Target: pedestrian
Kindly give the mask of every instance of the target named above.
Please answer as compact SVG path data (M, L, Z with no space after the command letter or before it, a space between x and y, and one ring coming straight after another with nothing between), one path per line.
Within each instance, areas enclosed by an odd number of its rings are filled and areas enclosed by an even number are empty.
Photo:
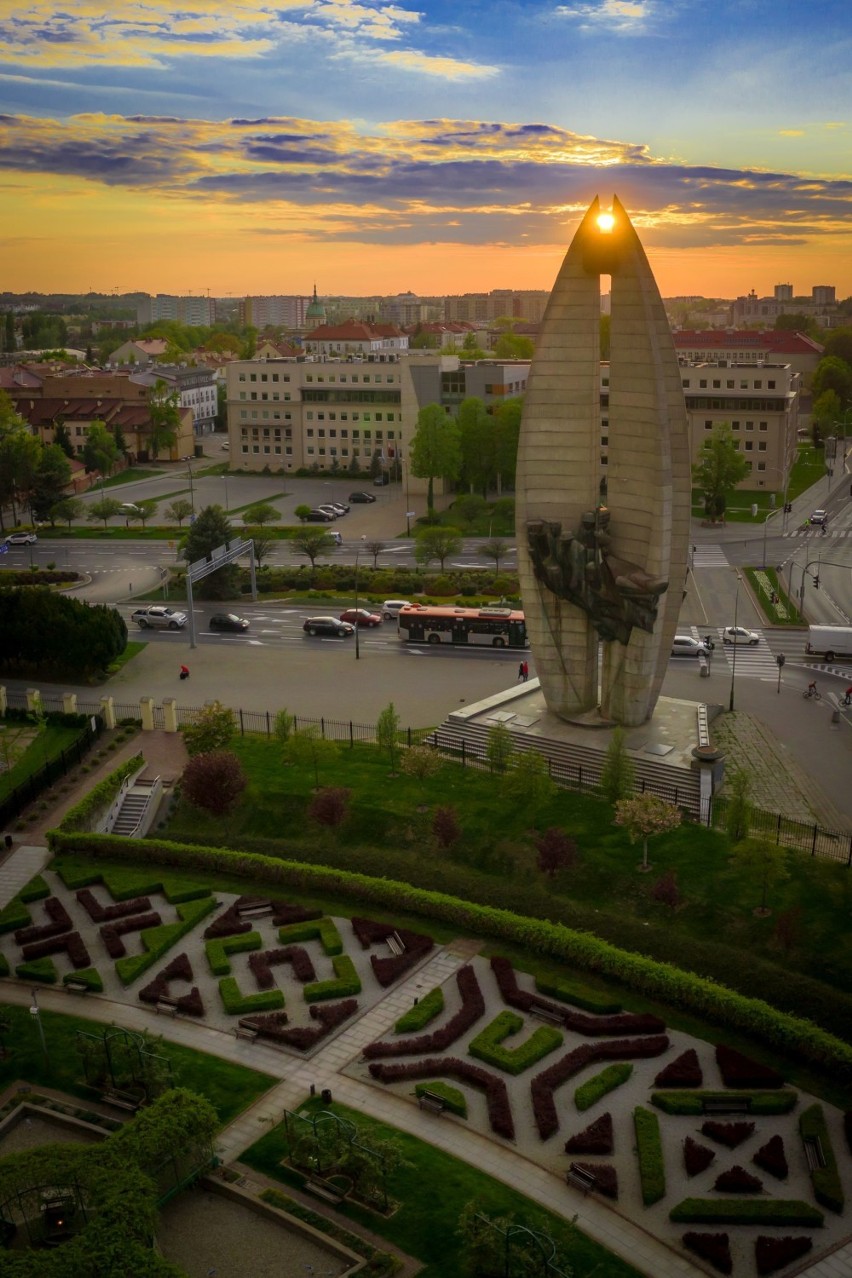
M180 668L180 674L179 676L181 681L188 679L190 674L189 668L183 663Z
M527 682L529 675L529 668L528 663L525 659L522 663L523 682Z
M517 681L524 681L524 672L525 662L521 661L518 668L518 672Z

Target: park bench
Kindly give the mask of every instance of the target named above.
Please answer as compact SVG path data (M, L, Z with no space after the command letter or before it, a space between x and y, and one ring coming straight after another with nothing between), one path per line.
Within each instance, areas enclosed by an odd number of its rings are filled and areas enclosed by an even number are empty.
M716 1097L702 1097L702 1112L706 1114L726 1114L749 1113L751 1106L751 1097L734 1096L730 1097L720 1096Z
M803 1141L808 1167L812 1171L826 1167L826 1162L824 1153L819 1136L813 1135L805 1136Z
M248 1025L238 1024L235 1028L234 1032L237 1039L243 1039L247 1041L255 1041L258 1036L258 1030Z
M159 1015L167 1015L175 1018L179 1010L177 999L166 995L161 995L158 999L155 1005L155 1012Z
M307 1179L304 1186L305 1190L324 1200L338 1206L343 1200L344 1194L327 1182L315 1177Z
M273 913L273 905L271 899L238 906L237 912L240 919L242 920L263 917Z
M576 1188L581 1189L585 1195L596 1187L596 1178L592 1173L572 1162L566 1174L566 1179L567 1183L572 1185Z
M564 1026L564 1013L560 1010L537 1004L533 1004L530 1008L530 1014L539 1019L555 1025Z
M143 1098L117 1089L111 1089L101 1094L101 1102L132 1113L136 1113L143 1103Z
M65 990L69 993L80 994L84 995L90 993L91 987L84 981L70 979L65 982Z
M386 943L392 955L396 956L400 956L405 953L405 945L396 930L386 938Z
M446 1101L440 1096L427 1090L422 1092L418 1096L418 1103L420 1108L432 1113L440 1115L447 1109Z

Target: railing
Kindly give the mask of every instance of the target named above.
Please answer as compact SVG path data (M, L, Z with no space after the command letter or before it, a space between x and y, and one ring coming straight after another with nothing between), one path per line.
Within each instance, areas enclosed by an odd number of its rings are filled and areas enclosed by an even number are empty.
M137 779L146 767L144 760L137 771L123 780L120 789L107 813L97 822L96 833L111 833L127 793L131 787L135 785Z
M16 820L20 813L42 793L84 759L88 751L103 731L103 719L99 716L95 716L93 728L91 718L86 723L75 740L31 774L0 801L0 830L7 828Z
M144 788L148 790L143 808L135 825L126 837L134 837L141 838L145 836L150 828L162 798L163 788L161 777L159 775L151 781L137 781L134 787L137 791Z

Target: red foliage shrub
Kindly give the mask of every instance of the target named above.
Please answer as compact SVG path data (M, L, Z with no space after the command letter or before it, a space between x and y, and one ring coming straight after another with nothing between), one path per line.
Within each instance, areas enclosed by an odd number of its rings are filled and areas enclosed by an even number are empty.
M551 827L532 839L537 851L537 868L552 879L559 870L572 867L576 862L578 850L576 842L561 829L557 827Z
M432 823L432 831L434 836L441 848L447 849L457 842L461 836L461 828L458 821L455 809L450 806L436 808Z
M328 828L335 828L342 824L348 814L351 790L343 787L326 787L316 792L312 798L308 808L309 817L319 824Z
M783 1138L779 1135L773 1135L755 1154L752 1160L756 1165L776 1178L781 1180L786 1179L789 1170L785 1152Z
M755 1244L755 1258L758 1275L768 1275L788 1265L810 1251L813 1245L812 1238L805 1236L779 1238L775 1237L759 1236Z
M44 940L24 946L22 950L23 959L27 961L60 953L66 951L75 970L90 966L91 962L88 951L78 931L73 931L50 937Z
M150 910L150 899L146 896L140 897L106 906L101 905L89 889L82 889L76 893L76 899L83 907L93 921L99 924L119 919Z
M247 778L238 757L225 749L193 755L184 769L181 779L182 794L190 804L220 818L226 817L235 807L247 785Z
M546 1140L558 1130L559 1124L554 1097L555 1089L588 1065L598 1061L614 1059L621 1060L660 1055L669 1047L669 1041L666 1035L651 1037L609 1041L584 1045L571 1051L532 1079L530 1086L535 1120L541 1139Z
M607 1112L584 1129L567 1140L564 1147L566 1153L602 1154L611 1154L613 1150L613 1126L611 1113Z
M315 968L307 952L303 947L295 945L277 949L253 953L249 957L249 966L255 977L259 990L266 990L273 987L274 981L271 967L289 962L292 966L294 977L302 983L316 980Z
M14 938L17 944L22 946L49 939L71 930L73 926L72 921L62 902L55 897L49 897L44 902L44 909L51 920L49 924L28 926L15 931Z
M577 1161L574 1165L578 1168L591 1174L595 1177L595 1189L603 1195L615 1201L618 1197L618 1186L616 1169L611 1165L599 1163L591 1164Z
M713 1186L718 1192L741 1193L758 1193L762 1191L763 1187L762 1181L739 1165L735 1165L718 1176Z
M716 1059L726 1087L735 1088L751 1088L772 1089L782 1087L784 1082L782 1075L772 1068L752 1060L733 1048L721 1044L716 1047Z
M724 1123L716 1120L706 1120L702 1125L701 1130L703 1134L730 1148L734 1148L751 1135L755 1128L755 1124L751 1122Z
M485 1011L484 999L474 970L469 964L458 970L456 978L463 1005L449 1021L432 1033L413 1038L389 1041L375 1041L364 1048L364 1056L368 1059L426 1053L445 1050L475 1024Z
M691 1177L698 1174L706 1169L716 1156L714 1151L698 1143L691 1137L686 1137L683 1146L684 1165L687 1175Z
M170 984L174 981L190 982L194 976L190 960L186 952L174 957L160 973L150 983L140 990L138 996L141 1001L154 1005L163 997L170 995ZM187 1015L200 1017L204 1015L203 1001L197 987L193 987L190 991L177 999L178 1010Z
M730 1251L729 1237L726 1233L716 1234L708 1233L688 1232L683 1237L683 1245L691 1250L714 1266L721 1274L730 1275L734 1269Z
M625 1034L661 1034L665 1029L665 1023L653 1014L625 1013L597 1016L576 1011L535 993L522 990L518 986L515 971L510 961L502 956L492 956L490 963L502 996L507 1005L529 1012L535 1006L559 1014L565 1027L579 1033L590 1037Z
M651 896L657 901L673 910L680 904L681 896L677 883L676 871L670 869L665 872L654 884L651 890Z
M696 1051L689 1048L656 1075L654 1082L655 1087L662 1088L701 1088L703 1081L703 1075Z
M125 956L126 948L121 938L125 935L161 925L161 916L156 912L151 912L122 920L118 920L100 927L100 934L109 955L115 959Z
M241 907L259 904L269 899L257 896L245 895L239 897L206 928L203 939L213 939L242 934L252 930L255 921L248 919L241 919L239 912ZM322 911L318 909L310 909L297 904L275 899L269 902L272 907L272 924L276 927L298 922L314 920L322 917Z
M510 1140L514 1139L514 1125L508 1093L505 1083L501 1078L487 1070L456 1058L438 1058L421 1060L404 1064L373 1062L369 1067L370 1074L380 1081L388 1083L411 1079L442 1077L451 1077L484 1091L491 1129L497 1134Z
M357 999L351 998L338 1003L316 1004L310 1006L310 1016L319 1023L316 1027L303 1026L286 1028L287 1017L285 1013L275 1013L244 1018L239 1024L255 1028L262 1037L305 1051L313 1047L330 1033L336 1027L354 1014L358 1006Z

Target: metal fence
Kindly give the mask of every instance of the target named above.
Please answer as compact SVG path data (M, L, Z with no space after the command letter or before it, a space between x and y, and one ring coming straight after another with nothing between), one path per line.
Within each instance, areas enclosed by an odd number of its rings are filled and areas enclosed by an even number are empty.
M103 719L98 715L87 719L85 726L81 727L78 735L71 743L33 772L0 801L0 829L7 829L28 805L80 762L103 731Z
M810 855L843 863L847 867L852 867L852 833L827 830L818 824L752 808L749 818L749 834ZM718 795L712 802L708 826L719 829L726 827L729 801Z

